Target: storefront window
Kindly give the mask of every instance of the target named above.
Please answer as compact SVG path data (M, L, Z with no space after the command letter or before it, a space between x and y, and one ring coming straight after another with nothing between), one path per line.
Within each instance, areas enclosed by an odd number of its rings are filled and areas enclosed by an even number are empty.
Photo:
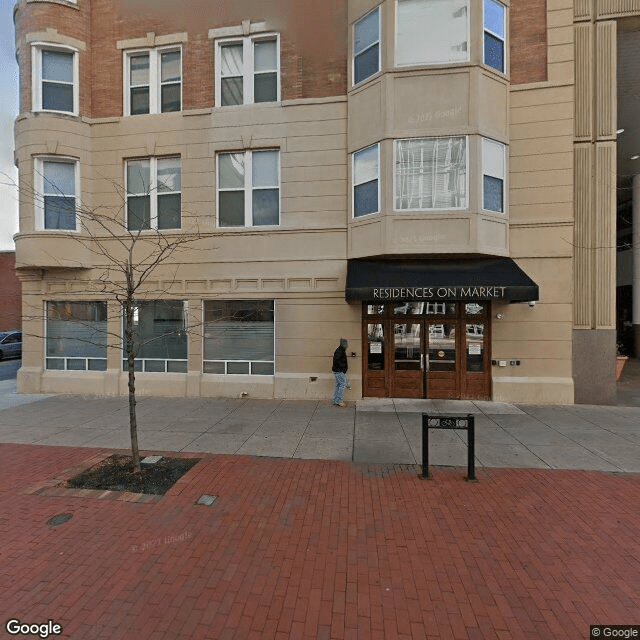
M203 373L234 375L274 375L274 300L236 300L232 301L204 301L204 352Z
M106 371L107 331L107 302L46 302L46 368L53 370L83 370Z
M134 345L136 352L135 371L187 373L187 343L185 302L180 300L152 300L136 302L133 319ZM127 369L127 360L123 359L123 369ZM126 317L124 323L126 329Z

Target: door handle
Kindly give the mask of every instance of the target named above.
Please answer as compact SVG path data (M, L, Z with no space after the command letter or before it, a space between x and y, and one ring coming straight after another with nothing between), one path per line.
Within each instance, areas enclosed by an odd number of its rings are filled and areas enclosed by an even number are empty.
M420 369L423 370L424 370L424 354L421 354L420 357Z

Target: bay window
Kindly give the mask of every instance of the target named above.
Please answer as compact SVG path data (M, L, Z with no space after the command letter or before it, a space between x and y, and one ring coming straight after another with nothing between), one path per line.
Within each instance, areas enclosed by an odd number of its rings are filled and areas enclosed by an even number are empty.
M504 144L483 137L482 142L483 188L483 209L496 212L505 212L504 193L504 186L506 171L505 161L506 153L506 148Z
M81 302L54 302L46 302L46 369L52 370L95 371L106 371L107 331L107 304L103 301Z
M484 0L484 54L483 58L485 64L503 73L505 72L505 23L506 7L500 3L494 0Z
M204 347L203 372L212 374L239 375L274 375L274 300L213 300L204 302Z
M354 218L379 211L379 144L375 144L353 154L353 214Z
M36 111L50 111L78 115L78 52L68 47L48 44L33 44L32 49L32 108Z
M427 64L444 64L469 61L469 0L397 0L396 9L396 43L395 66Z
M353 78L354 85L361 82L380 71L380 9L376 8L365 16L356 22L354 26L354 46L353 57L354 61Z
M77 214L78 170L78 162L72 159L58 158L34 158L35 173L34 180L37 196L35 200L36 228L42 229L73 230L77 228L76 218Z
M467 155L467 136L454 137L397 140L395 143L394 188L394 210L419 210L466 209L468 200L467 189L468 160Z

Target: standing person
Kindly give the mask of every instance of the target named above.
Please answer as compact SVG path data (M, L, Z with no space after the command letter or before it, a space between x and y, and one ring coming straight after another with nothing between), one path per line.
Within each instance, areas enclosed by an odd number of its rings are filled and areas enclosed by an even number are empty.
M335 388L333 396L333 405L342 407L346 406L343 400L344 391L347 384L347 375L348 365L346 351L348 344L347 339L341 338L340 343L333 355L333 361L332 370L335 376Z

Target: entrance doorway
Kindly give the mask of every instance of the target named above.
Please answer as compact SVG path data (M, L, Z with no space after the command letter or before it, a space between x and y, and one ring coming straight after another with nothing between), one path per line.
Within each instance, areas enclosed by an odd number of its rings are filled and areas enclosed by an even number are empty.
M368 397L448 398L487 399L491 398L490 353L490 304L486 302L409 302L380 305L364 303L363 308L363 342L366 352L363 362L363 396Z

